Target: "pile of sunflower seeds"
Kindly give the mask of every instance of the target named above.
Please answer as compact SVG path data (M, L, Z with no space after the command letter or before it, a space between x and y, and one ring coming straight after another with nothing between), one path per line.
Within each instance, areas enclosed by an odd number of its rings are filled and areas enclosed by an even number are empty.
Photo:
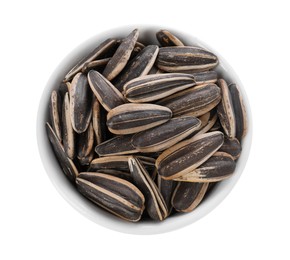
M232 176L241 151L241 142L247 131L246 115L241 94L236 84L227 84L214 69L218 63L217 56L203 48L191 46L185 46L181 40L167 30L162 30L156 33L160 45L145 45L138 41L139 32L137 28L124 39L107 39L81 60L68 72L60 86L51 93L50 106L51 123L46 123L48 136L57 159L64 173L83 195L97 205L122 219L135 222L149 217L160 221L177 212L190 212L198 206L214 184Z

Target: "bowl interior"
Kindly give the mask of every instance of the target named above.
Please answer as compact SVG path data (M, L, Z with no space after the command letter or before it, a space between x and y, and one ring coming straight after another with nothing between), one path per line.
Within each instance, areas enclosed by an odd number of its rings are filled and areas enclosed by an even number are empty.
M45 124L49 119L49 114L48 107L50 95L53 89L57 89L64 76L79 59L88 53L104 40L110 37L124 37L135 28L140 28L140 35L139 40L145 44L149 42L158 44L156 39L155 34L162 27L152 26L137 25L135 26L128 26L114 29L101 33L85 41L65 57L55 70L49 79L43 93L40 101L37 119L37 136L38 146L41 158L46 171L51 181L62 196L78 211L96 223L116 231L134 234L152 234L168 232L188 225L196 221L211 211L227 196L238 180L245 166L250 150L252 135L252 121L250 108L247 96L240 80L229 64L223 58L219 53L209 46L193 36L178 30L167 28L181 39L185 44L190 45L199 46L209 50L216 54L219 59L219 64L216 69L223 78L229 83L235 82L239 87L242 94L247 114L248 124L249 125L248 132L242 142L243 150L237 164L235 173L232 177L217 184L210 193L198 207L193 212L185 214L176 214L162 222L147 221L135 223L130 223L119 219L96 206L81 195L69 181L63 173L56 160L48 139L46 133Z

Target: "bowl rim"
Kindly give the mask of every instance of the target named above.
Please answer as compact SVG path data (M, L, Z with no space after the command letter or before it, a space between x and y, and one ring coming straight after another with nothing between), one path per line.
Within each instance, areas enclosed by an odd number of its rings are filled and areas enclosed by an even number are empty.
M223 57L213 48L194 36L179 29L166 26L162 26L146 24L140 24L136 25L128 25L117 27L98 33L84 41L66 55L58 65L50 76L44 89L41 96L38 108L36 124L36 129L38 149L43 166L50 180L56 189L67 202L81 214L96 223L111 230L129 234L148 235L165 233L185 227L195 222L214 210L227 196L231 191L240 177L246 165L250 152L251 147L253 130L252 115L248 98L242 83L238 76L233 69ZM223 71L227 72L226 81L233 81L237 84L242 95L247 115L248 129L247 134L242 141L243 149L240 157L238 161L234 175L230 178L222 182L205 201L198 206L193 212L171 217L162 222L155 222L151 221L145 222L132 223L121 220L99 208L83 197L80 193L76 192L76 188L71 184L61 171L60 167L55 159L51 160L53 153L46 134L45 123L48 118L48 107L50 92L57 87L66 73L78 59L101 42L107 38L124 36L130 33L134 28L139 28L141 38L155 38L155 33L160 29L165 28L179 37L188 44L192 42L211 51L217 55L219 59L218 71Z

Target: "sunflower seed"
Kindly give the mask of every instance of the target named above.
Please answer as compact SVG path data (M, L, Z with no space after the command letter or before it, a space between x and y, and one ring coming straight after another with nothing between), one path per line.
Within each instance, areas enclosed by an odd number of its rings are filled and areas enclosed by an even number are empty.
M233 105L231 95L227 84L224 79L220 79L219 78L218 83L221 89L222 95L222 99L220 103L217 108L217 111L220 122L224 130L226 135L227 135L231 138L234 138L236 133L236 122Z
M215 182L223 180L229 178L234 172L236 165L236 164L233 158L230 154L223 152L216 152L204 163L201 166L187 174L175 179L176 181L193 182Z
M91 120L92 110L92 100L93 96L90 87L89 88L87 77L81 73L77 73L73 79L70 90L69 95L70 93L70 109L72 126L74 130L78 133L82 133L86 131Z
M123 69L127 63L133 50L139 35L139 33L138 29L134 29L125 39L124 38L120 45L111 59L108 63L103 72L103 76L109 80L110 81L116 77Z
M141 217L142 213L144 209L144 197L138 188L129 182L120 178L105 174L99 173L94 173L86 172L80 174L76 181L77 186L80 192L91 201L115 215L123 219L134 222L138 221Z
M219 119L217 118L216 122L215 123L209 131L222 131L223 130L220 123Z
M169 215L172 209L172 206L171 201L173 193L176 187L177 183L176 181L169 180L165 180L158 175L157 178L157 184L161 194L163 197L167 207L169 213L168 213Z
M236 85L237 84L231 84L230 83L229 88L231 95L233 106L235 116L236 130L236 136L239 141L246 135L247 129L247 121L246 112L241 93L240 92Z
M63 142L64 150L69 158L73 160L75 156L75 133L72 127L72 125L70 113L70 105L69 96L68 92L67 92L64 98L63 106L62 111L62 120L63 138Z
M185 138L193 132L200 127L201 123L199 119L194 117L186 116L182 117L174 118L161 125L141 132L136 134L132 138L132 145L140 152L154 152L164 150L168 148L177 143Z
M101 121L101 114L99 101L95 98L94 98L92 110L92 120L93 128L95 135L96 140L96 144L100 144L102 142L102 138Z
M238 139L236 138L229 138L226 136L225 136L223 145L220 147L219 151L228 153L229 154L236 160L238 159L241 153L242 149L241 145Z
M130 172L128 171L126 171L128 172L119 170L113 169L100 169L102 170L97 170L96 172L110 175L126 180L132 183L133 183L133 179ZM89 168L88 171L93 172L95 172Z
M156 166L159 175L166 180L170 180L175 179L192 171L202 164L216 152L220 147L223 143L224 135L220 132L212 132L210 133L202 134L181 142L172 146L166 150L157 158L156 162Z
M141 191L144 195L145 199L145 203L146 209L149 215L152 219L161 221L165 219L168 215L168 211L164 200L159 190L156 185L150 177L148 173L144 167L141 163L138 158L130 157L128 161L130 170L135 184Z
M56 90L53 90L51 94L50 101L50 119L51 117L52 126L60 142L62 142L61 123L60 124L61 112L61 101L60 96Z
M91 61L84 63L82 69L82 73L88 73L91 69L98 70L102 69L106 66L109 61L110 61L111 57L110 57L108 58L107 58L96 60Z
M201 202L207 190L209 184L207 183L199 183L179 182L173 194L172 199L172 205L175 209L176 210L180 212L190 212L198 206Z
M89 166L94 157L94 152L92 149L89 154L84 156L85 157L78 157L78 160L82 166Z
M148 75L134 79L130 81L124 85L124 94L127 99L131 102L148 102L157 100L171 95L179 91L186 89L195 85L195 80L193 76L188 74L176 73L168 73L166 74L158 74Z
M107 125L110 131L115 134L130 134L145 130L156 126L164 123L170 119L173 113L168 108L152 104L124 104L113 109L108 113L107 118Z
M72 160L68 158L61 143L60 142L54 131L48 122L46 124L47 133L56 157L63 171L70 181L74 182L79 173Z
M155 74L161 74L164 72L162 70L158 69L158 66L157 68L154 64L148 73L148 75Z
M187 115L195 116L197 117L202 115L213 109L220 102L221 98L221 94L220 89L217 85L211 83L206 85L201 85L181 91L163 99L155 103L156 104L167 107L172 111L174 116Z
M215 67L218 63L218 58L212 53L206 50L199 47L185 46L176 46L172 47L164 47L160 48L158 57L157 58L157 66L162 70L169 72L183 72L187 71L194 72L200 72L209 70Z
M130 57L129 60L134 59L132 58L136 57L137 54L140 53L141 50L145 48L145 45L142 43L137 41L134 47Z
M120 135L112 138L100 144L95 147L95 152L100 156L105 156L120 155L138 153L137 149L132 146L131 141L132 135Z
M148 73L152 67L156 59L158 52L159 49L157 45L148 45L133 59L127 64L120 74L116 77L114 81L114 85L119 91L123 91L123 87L125 83L135 78L148 74Z
M196 135L203 134L209 131L213 126L217 120L218 117L216 111L212 110L209 112L210 116L210 117L207 122L206 125L203 126L196 134Z
M85 132L78 135L77 140L77 155L78 159L80 159L88 156L91 152L93 148L94 140L94 133L92 123L90 123L89 126Z
M125 155L121 156L110 156L97 158L92 161L90 166L89 171L93 171L107 169L116 169L124 171L129 171L129 167L128 163L129 155ZM155 159L150 157L140 156L136 156L142 163L146 169L150 169L155 168Z
M124 104L124 99L121 93L107 80L98 72L93 70L91 70L88 74L88 81L91 88L93 92L102 106L108 111L122 104Z
M64 82L68 81L72 78L79 72L81 71L85 63L92 61L95 59L101 58L109 53L110 53L116 49L117 43L116 39L108 39L103 42L90 53L85 57L78 62L67 74L64 79Z
M61 84L60 84L57 92L58 92L60 96L62 101L63 101L66 93L69 92L69 88L68 87L70 84L70 82L65 82L67 83L61 82Z
M217 78L218 76L216 71L206 71L202 72L192 73L192 76L194 76L195 81L197 85L204 84L215 83L217 82Z
M157 39L161 45L162 46L166 47L167 46L184 46L184 44L174 35L170 32L166 30L161 30L156 33L156 35Z

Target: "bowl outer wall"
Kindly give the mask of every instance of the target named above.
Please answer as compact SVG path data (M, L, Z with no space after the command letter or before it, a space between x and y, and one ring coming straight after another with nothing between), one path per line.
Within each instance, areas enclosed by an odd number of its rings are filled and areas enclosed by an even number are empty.
M55 187L65 200L78 211L85 216L96 223L110 229L124 233L135 234L155 234L169 232L186 226L193 223L209 213L218 205L219 205L230 192L240 177L245 166L250 152L252 137L252 116L249 102L245 91L239 78L232 68L219 53L209 46L198 39L189 34L173 28L166 28L176 35L186 44L199 46L209 50L216 54L219 59L219 64L216 70L221 73L227 82L235 82L238 86L242 94L247 114L248 128L248 132L242 142L243 150L237 164L234 175L229 179L219 183L207 198L193 212L185 214L178 214L171 217L162 222L155 222L151 221L132 223L121 220L99 208L82 196L68 180L61 170L55 158L46 134L45 122L49 120L49 115L48 106L51 91L57 88L67 72L78 60L93 49L104 40L111 37L123 37L130 33L130 31L136 28L140 28L140 33L139 40L144 43L151 42L157 43L155 36L156 32L165 27L145 25L131 25L117 28L99 33L81 44L67 55L56 68L50 77L42 94L38 109L36 130L37 136L38 147L41 159L49 178Z

